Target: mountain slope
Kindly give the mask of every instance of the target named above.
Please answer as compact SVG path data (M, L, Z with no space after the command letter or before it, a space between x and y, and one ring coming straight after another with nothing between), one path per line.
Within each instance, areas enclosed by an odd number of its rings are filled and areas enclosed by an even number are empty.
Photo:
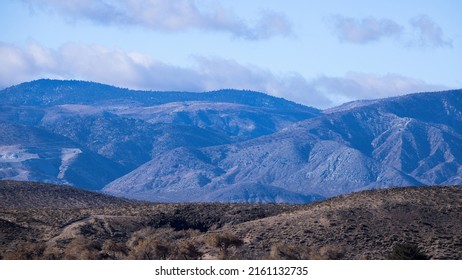
M460 182L460 176L462 157L462 90L437 93L426 93L386 99L369 106L338 114L333 114L330 119L333 127L342 128L339 132L341 139L371 157L408 174L425 184L448 184ZM359 131L360 134L351 133L350 131ZM340 123L335 122L340 118Z
M258 258L270 251L276 252L274 244L282 246L281 251L292 254L292 258L310 258L373 259L386 259L391 252L394 244L414 244L431 259L462 259L461 241L462 229L459 221L462 217L461 211L462 187L410 187L368 191L337 197L308 205L302 210L232 226L224 230L247 241L241 250L245 252L245 258ZM272 256L284 258L284 254Z
M33 182L9 181L0 180L0 195L1 207L34 209L37 208L49 208L53 209L74 208L102 207L113 206L120 206L135 205L137 202L110 196L99 193L87 191L73 187Z
M361 190L394 186L460 184L462 171L462 91L449 91L447 92L419 94L381 100L347 110L340 110L333 113L300 122L270 135L239 143L198 149L201 156L194 159L197 163L182 167L181 171L172 170L164 173L179 175L177 180L164 185L159 185L165 178L162 173L172 167L173 162L160 165L156 164L168 156L161 154L149 163L107 185L103 190L109 193L131 197L132 193L123 191L134 182L138 182L138 191L149 197L148 193L152 191L152 197L162 200L169 197L185 196L192 200L199 200L204 197L204 191L210 194L223 188L242 185L264 185L282 189L296 194L312 196L319 195L328 197ZM190 176L205 177L202 184L195 184L188 181ZM216 168L221 172L210 173L204 171ZM435 117L429 117L429 113Z
M90 82L74 81L38 80L8 88L0 92L0 121L40 128L63 136L96 153L120 164L131 170L151 159L153 154L183 146L194 147L201 147L218 145L246 140L272 133L297 121L317 116L321 111L257 92L230 90L224 90L206 93L133 91Z
M0 91L0 122L7 132L0 137L0 179L29 180L70 184L83 188L102 189L109 194L158 201L203 201L302 202L361 190L397 186L459 184L462 180L462 96L460 90L433 93L423 93L376 100L353 102L324 112L279 98L252 91L224 90L206 93L135 91L89 82L75 81L40 80L22 84Z
M89 82L75 81L38 80L8 88L0 92L0 122L17 130L15 141L3 141L8 133L0 137L0 150L7 154L23 154L29 158L14 163L4 160L0 179L30 180L47 182L71 184L82 188L99 189L110 181L138 167L159 155L177 148L200 148L238 142L270 134L297 121L319 115L321 111L260 93L248 91L224 90L206 93L135 91ZM19 130L19 126L48 135L38 142L28 143L26 129ZM40 154L28 152L27 148L36 145L45 152ZM62 141L67 143L63 147L59 146ZM87 159L88 155L98 161ZM90 170L96 165L98 169Z
M41 129L28 126L0 122L0 163L0 179L6 179L49 182L49 183L70 184L77 186L84 189L99 189L110 181L126 173L127 169L95 153L88 150L67 138Z

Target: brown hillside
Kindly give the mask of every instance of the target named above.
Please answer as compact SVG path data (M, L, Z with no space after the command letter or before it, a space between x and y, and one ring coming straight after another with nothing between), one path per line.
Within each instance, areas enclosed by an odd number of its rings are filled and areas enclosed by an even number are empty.
M94 207L115 206L133 204L136 202L126 199L118 198L100 193L87 191L73 187L34 182L12 181L0 180L0 207L25 208L81 208Z
M307 206L305 209L238 225L226 229L246 241L242 249L245 253L245 258L258 258L275 251L274 244L297 249L295 255L304 253L316 258L324 258L335 257L347 259L383 259L389 255L394 244L408 243L417 245L428 257L438 259L462 259L462 187L412 187L410 188L398 188L367 191L334 198Z
M388 258L395 244L414 244L427 257L435 259L462 259L462 187L427 187L399 188L368 191L338 197L309 205L202 203L166 204L136 203L93 193L44 184L9 182L0 187L0 258L11 259L232 259L383 259ZM14 189L11 184L21 186ZM52 207L55 202L59 207Z

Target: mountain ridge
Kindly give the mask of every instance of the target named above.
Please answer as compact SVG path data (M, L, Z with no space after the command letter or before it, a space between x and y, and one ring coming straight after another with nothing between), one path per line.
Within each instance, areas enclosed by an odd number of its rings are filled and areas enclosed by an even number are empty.
M318 110L260 93L245 91L224 90L207 93L133 91L91 82L48 80L37 80L8 88L0 92L0 122L43 130L58 135L88 151L103 157L107 160L107 167L121 165L121 168L115 170L119 177L150 160L153 154L184 146L195 148L230 143L252 138L271 133L298 120L312 117L320 114ZM71 184L86 189L100 189L111 180L78 183L75 179ZM61 159L53 150L66 149L70 147L55 147L35 161L56 154L51 160L59 167ZM42 178L45 182L62 183L70 183L59 178L54 179ZM16 168L4 163L3 170ZM0 146L8 144L4 140L0 136ZM14 179L12 176L2 175L1 178ZM88 153L79 153L78 159ZM60 172L52 171L56 178ZM83 172L82 177L90 175ZM25 159L25 165L31 160ZM42 180L35 177L30 180Z
M461 91L450 91L436 94L414 94L402 97L391 98L362 107L346 111L328 114L296 123L272 134L229 145L201 148L202 153L211 154L211 160L222 170L220 178L212 177L208 178L212 185L215 180L221 185L228 180L230 170L241 170L232 172L233 182L263 184L311 195L329 196L366 189L393 186L447 184L460 183L460 177L462 158L462 136L459 132L462 121L461 114L462 110ZM130 184L130 176L141 176L138 180L149 186L149 178L141 179L143 175L153 173L151 169L141 169L136 173L132 172L106 186L104 190L110 193L119 187ZM429 96L433 101L431 106L437 112L430 114L436 118L431 120L425 115L430 112L426 101L414 101L418 99L426 100ZM409 104L403 108L409 112L397 111L395 104L403 101ZM204 169L194 167L185 172L189 174L208 175L195 171ZM409 109L421 102L425 112L418 114L418 109ZM166 191L174 189L175 182L171 182ZM162 170L163 166L156 166L153 170ZM441 116L449 113L448 121ZM300 162L300 154L305 160ZM155 157L152 162L160 162ZM447 110L440 112L445 105Z
M312 107L308 107L282 98L255 91L245 90L226 89L204 92L168 91L132 90L89 81L40 79L20 84L3 89L0 98L4 104L37 105L82 104L100 102L118 98L140 102L144 102L144 105L156 105L174 102L179 100L186 101L202 101L210 99L230 103L253 105L265 105L270 108L280 108L282 102L284 110L291 109L300 109L305 110L308 108L314 112L320 112L320 110ZM75 96L75 88L79 88L79 95L83 92L84 94L96 93L93 100L86 96ZM25 99L21 99L14 95L19 92L25 96ZM43 97L44 93L50 96L47 98ZM247 98L249 94L254 98Z
M6 208L37 209L44 208L53 209L82 208L98 207L121 206L135 205L141 202L110 196L100 193L92 192L69 186L58 185L36 182L13 181L5 180L0 180L0 195L1 207Z
M359 101L323 111L261 93L248 91L226 90L203 93L135 91L90 82L50 80L38 80L11 87L0 91L0 122L11 127L9 134L18 135L17 143L11 143L6 135L0 136L0 179L12 179L22 172L36 173L38 166L50 166L45 176L36 176L28 179L57 183L70 183L81 188L97 190L120 196L157 201L196 201L303 202L361 190L394 186L460 184L462 171L462 90L456 90L432 93L419 93L368 101ZM49 139L44 142L58 143L37 153L26 144L24 128L37 129L71 144L61 144ZM92 168L96 163L101 170L108 170L111 175L99 180L91 179L99 177ZM73 181L65 177L75 169Z

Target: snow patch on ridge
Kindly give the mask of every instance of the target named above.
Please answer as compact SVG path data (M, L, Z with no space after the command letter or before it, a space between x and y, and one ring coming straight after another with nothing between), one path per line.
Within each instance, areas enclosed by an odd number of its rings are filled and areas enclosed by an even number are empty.
M59 179L63 179L66 172L68 168L75 160L82 151L80 149L76 148L63 148L61 151L61 164L59 168L59 172L57 178Z
M29 153L24 149L19 146L21 145L9 145L7 146L0 146L0 162L3 163L9 163L20 162L25 161L31 159L37 159L40 157L36 154Z

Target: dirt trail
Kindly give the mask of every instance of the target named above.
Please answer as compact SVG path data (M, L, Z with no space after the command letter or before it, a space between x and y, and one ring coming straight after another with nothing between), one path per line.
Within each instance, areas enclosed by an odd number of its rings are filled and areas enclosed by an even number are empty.
M65 225L63 225L63 228L61 232L56 236L47 241L48 246L49 245L53 245L59 240L74 238L79 235L78 234L77 230L78 231L79 227L91 221L95 217L91 216L89 217L85 217L74 221Z

